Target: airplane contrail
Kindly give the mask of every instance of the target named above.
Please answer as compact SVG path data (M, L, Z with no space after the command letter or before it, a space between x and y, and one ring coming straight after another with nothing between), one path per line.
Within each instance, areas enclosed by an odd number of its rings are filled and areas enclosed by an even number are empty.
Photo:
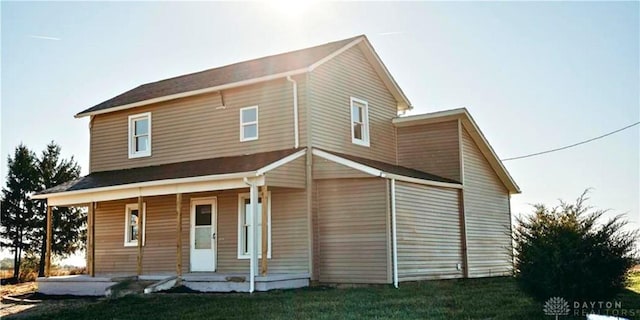
M38 35L28 35L28 37L36 39L50 40L55 41L60 41L61 39L62 38L46 36Z

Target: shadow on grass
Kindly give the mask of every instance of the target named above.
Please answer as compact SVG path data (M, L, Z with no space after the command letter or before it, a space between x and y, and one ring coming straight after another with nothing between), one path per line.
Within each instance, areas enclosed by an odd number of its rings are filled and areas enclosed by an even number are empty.
M79 306L85 306L89 304L93 304L99 301L97 297L81 297L69 295L48 295L32 292L19 295L6 296L2 298L2 305L0 315L3 319L22 319L32 316L48 314L67 308L75 308Z

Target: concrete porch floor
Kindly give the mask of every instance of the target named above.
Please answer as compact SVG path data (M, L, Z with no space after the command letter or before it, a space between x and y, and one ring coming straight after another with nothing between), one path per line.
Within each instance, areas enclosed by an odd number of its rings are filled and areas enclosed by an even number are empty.
M249 273L222 273L198 272L196 273L190 273L182 275L182 284L190 289L205 292L249 292L250 286ZM255 291L267 291L277 289L287 289L300 288L309 286L309 273L300 273L298 274L289 273L285 274L269 274L265 276L256 276L255 281Z
M171 283L172 286L181 284L190 289L203 292L250 292L249 273L191 272L178 277L174 274L150 274L138 276L126 274L108 274L91 277L87 275L62 276L41 278L37 278L38 292L50 295L104 296L108 294L110 287L121 281L134 279L141 280L155 280L156 282L144 290L145 294L168 289L167 284ZM265 276L256 276L255 291L266 291L278 289L287 289L300 288L309 286L309 273L287 273L285 274L269 274Z

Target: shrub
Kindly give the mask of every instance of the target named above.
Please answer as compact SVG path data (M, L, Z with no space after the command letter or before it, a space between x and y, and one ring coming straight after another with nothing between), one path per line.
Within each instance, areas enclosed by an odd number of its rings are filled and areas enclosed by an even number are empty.
M611 298L625 287L628 271L634 264L634 242L638 231L623 231L626 222L620 215L602 224L597 223L606 211L596 210L586 205L588 189L576 201L574 205L560 201L560 206L550 209L541 204L534 205L535 210L534 214L525 218L521 217L517 219L517 225L514 231L515 266L516 278L523 289L534 297L542 301L555 296L575 301L587 301Z
M31 254L27 254L26 256L21 259L21 264L19 278L20 281L23 282L35 281L37 277L38 273L38 267L39 259L35 255Z

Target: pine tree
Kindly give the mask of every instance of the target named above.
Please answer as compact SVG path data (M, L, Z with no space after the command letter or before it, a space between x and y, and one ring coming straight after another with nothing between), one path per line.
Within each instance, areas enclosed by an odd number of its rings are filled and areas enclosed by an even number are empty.
M64 257L72 254L83 248L86 237L86 214L83 210L73 207L52 207L52 213L53 221L52 254ZM72 156L69 160L60 158L61 147L52 141L47 146L36 163L38 175L38 190L50 188L76 179L80 176L80 168ZM46 201L38 201L34 219L36 225L29 237L33 244L31 248L34 254L39 254L40 258L38 271L40 276L44 276L46 245L46 215L47 205Z
M27 235L34 225L33 219L35 206L29 195L37 189L37 177L38 173L35 169L35 164L36 158L35 154L22 144L15 148L14 157L8 156L8 171L6 184L6 188L2 188L1 223L0 233L2 247L9 248L14 255L14 278L19 277L21 259L23 250L28 250L30 245Z

